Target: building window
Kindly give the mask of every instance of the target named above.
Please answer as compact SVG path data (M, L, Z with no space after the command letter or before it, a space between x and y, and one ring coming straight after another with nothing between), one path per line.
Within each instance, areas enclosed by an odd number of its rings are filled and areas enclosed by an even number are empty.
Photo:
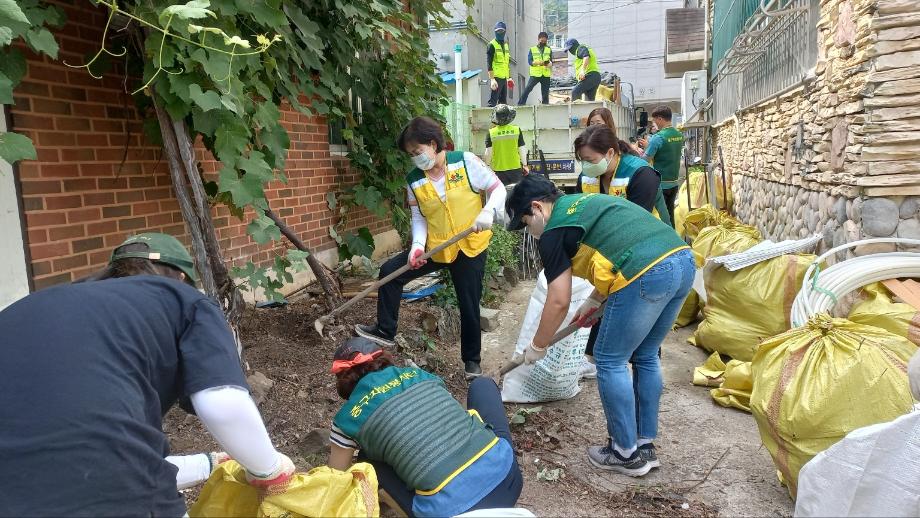
M329 145L331 155L346 156L350 149L351 142L343 137L343 131L346 127L346 122L344 118L338 117L334 118L330 116L327 121ZM348 95L352 109L354 115L357 123L360 123L362 112L362 102L359 96L353 96L350 89Z

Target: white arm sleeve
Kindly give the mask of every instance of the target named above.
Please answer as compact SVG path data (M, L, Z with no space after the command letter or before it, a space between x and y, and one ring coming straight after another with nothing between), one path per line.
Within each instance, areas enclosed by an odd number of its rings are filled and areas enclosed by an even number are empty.
M411 215L411 224L413 244L418 244L424 247L427 241L427 236L428 230L427 221L421 213L419 207L416 205L410 205Z
M261 417L255 404L245 389L235 386L223 386L200 391L191 395L192 404L199 418L224 451L243 466L250 473L257 476L267 476L277 469L281 459L271 442Z
M210 477L211 471L211 463L207 454L194 454L196 455L169 456L164 459L179 468L176 476L177 482L177 489L181 490L189 488L204 482Z
M527 147L525 146L519 146L518 150L519 152L520 159L523 166L527 166Z
M494 213L500 213L504 210L504 206L507 194L505 186L499 181L496 186L488 193L488 198L484 208L493 212Z
M484 160L487 164L491 164L492 156L492 148L491 146L486 148L484 155Z

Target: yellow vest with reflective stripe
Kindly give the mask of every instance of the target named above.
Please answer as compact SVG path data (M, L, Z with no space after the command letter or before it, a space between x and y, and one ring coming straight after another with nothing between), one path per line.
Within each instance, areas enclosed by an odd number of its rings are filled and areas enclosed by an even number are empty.
M592 72L599 72L599 68L597 63L597 59L594 50L589 47L583 45L579 47L579 51L581 47L587 47L589 55L587 59L588 59L588 63L585 72L585 74ZM583 58L576 58L574 66L575 74L578 74L582 65Z
M483 207L481 195L473 189L466 170L462 151L447 152L447 169L445 177L445 189L446 201L441 199L434 186L425 173L416 168L409 173L407 180L416 198L421 212L428 224L428 236L426 246L426 251L434 248L471 226ZM455 244L432 256L432 261L440 263L450 263L454 261L461 250L469 257L476 257L488 247L492 232L485 231L472 234Z
M489 43L494 49L494 53L492 65L492 69L494 77L500 79L506 79L510 77L510 59L509 46L507 42L500 44L494 39Z
M548 45L543 48L543 53L541 54L538 46L531 47L530 52L533 61L542 61L546 63L550 62L552 51ZM551 77L551 69L549 64L536 66L531 64L529 73L531 77Z
M521 132L520 128L514 125L510 125L495 126L489 130L490 139L492 144L492 169L495 171L507 171L519 169L522 166L518 149L519 136Z

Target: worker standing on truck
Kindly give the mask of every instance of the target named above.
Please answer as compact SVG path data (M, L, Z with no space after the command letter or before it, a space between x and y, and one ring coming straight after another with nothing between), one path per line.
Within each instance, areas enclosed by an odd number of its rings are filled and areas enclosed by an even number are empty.
M510 48L506 36L506 24L502 21L498 21L494 28L494 38L488 44L486 58L491 92L488 103L489 107L507 103L508 81L510 77Z
M511 124L516 115L516 111L513 106L501 104L493 108L492 123L496 125L486 134L485 145L485 160L505 186L517 183L529 170L526 164L527 151L522 131L518 126Z
M584 100L591 101L595 100L596 93L601 82L601 77L596 56L595 51L586 45L581 44L573 38L566 41L564 49L575 56L574 71L574 76L578 82L571 92L571 101L581 100L584 95Z
M162 429L162 417L178 401L187 411L194 411L218 444L245 468L250 484L271 491L282 491L295 471L291 459L275 450L247 387L233 334L218 304L193 288L197 277L191 256L178 240L165 234L150 233L133 236L115 249L106 268L86 281L36 291L0 312L0 333L5 336L0 359L0 516L186 516L185 498L177 492L177 467L168 461L169 441Z
M671 226L674 227L674 207L679 188L679 174L684 143L684 135L672 126L672 110L666 106L659 106L653 110L651 117L654 124L659 129L651 138L639 140L639 145L645 150L639 155L648 160L661 175L661 186L668 212Z
M538 36L538 42L537 46L531 47L528 53L528 62L530 66L529 73L529 78L525 88L519 98L518 105L526 105L530 93L535 86L539 84L541 88L541 100L542 104L549 104L549 95L550 81L552 73L552 49L547 45L548 35L546 32L540 32Z
M633 476L643 476L659 464L653 442L657 435L658 406L663 386L658 349L670 330L691 287L696 268L690 249L673 230L642 208L622 198L591 193L562 195L550 181L539 175L527 175L508 196L506 207L510 230L526 227L539 241L539 250L548 284L546 300L536 333L524 353L526 363L534 363L545 356L552 337L564 322L571 300L572 275L580 276L592 283L595 290L576 312L572 322L589 327L600 315L594 314L603 302L607 301L595 350L599 391L607 422L608 444L588 447L589 461L597 467ZM636 396L627 364L631 360L636 378Z
M329 467L343 471L351 465L355 451L360 450L358 460L371 463L375 469L382 499L390 505L394 504L408 516L452 516L476 509L509 508L515 505L523 485L522 475L515 458L509 424L498 388L490 377L474 379L468 390L465 408L460 405L448 391L442 379L416 367L397 367L392 356L370 340L354 336L336 350L332 367L338 393L346 402L334 417L330 437Z
M399 306L403 288L408 281L448 267L456 292L461 320L461 356L468 379L480 375L481 347L480 308L485 264L494 216L501 209L506 197L505 187L492 170L474 154L460 151L448 152L444 149L444 137L440 124L428 117L415 117L403 130L397 140L398 147L411 156L414 167L407 176L407 196L411 214L412 244L410 250L399 254L384 263L378 275L383 278L408 263L413 268L378 289L377 322L371 325L355 325L357 334L384 346L393 347L398 322ZM427 250L431 250L470 227L474 228L475 232L432 256L430 261L419 259ZM486 193L488 198L484 205L480 193Z

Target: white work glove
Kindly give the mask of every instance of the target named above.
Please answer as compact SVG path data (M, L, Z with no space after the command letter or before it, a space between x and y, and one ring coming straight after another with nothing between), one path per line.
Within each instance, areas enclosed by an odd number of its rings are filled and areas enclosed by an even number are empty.
M417 269L421 267L426 264L427 260L421 259L420 258L424 253L424 245L417 243L413 243L409 253L408 260L409 265L413 269Z
M524 363L529 365L534 363L545 357L547 353L548 347L542 349L538 348L531 342L527 347L524 352Z
M584 73L580 73L577 78L579 81L583 81L585 77L585 75Z
M279 453L279 462L277 468L271 473L261 476L246 472L246 480L252 486L265 491L271 494L279 494L284 492L294 474L296 469L293 463L289 457L283 454Z
M210 466L210 470L213 472L219 465L233 459L227 452L219 451L221 452L211 452L206 454L209 460Z
M915 400L920 401L920 352L917 352L911 359L908 364L907 372L911 391Z
M474 232L480 232L491 229L493 224L494 219L494 215L492 209L483 209L476 218L473 225Z
M498 89L498 85L497 80L493 78L494 79L490 79L490 88L492 91L496 91Z
M600 315L594 315L602 303L593 297L589 297L578 309L574 315L572 322L583 328L592 326L600 317Z

